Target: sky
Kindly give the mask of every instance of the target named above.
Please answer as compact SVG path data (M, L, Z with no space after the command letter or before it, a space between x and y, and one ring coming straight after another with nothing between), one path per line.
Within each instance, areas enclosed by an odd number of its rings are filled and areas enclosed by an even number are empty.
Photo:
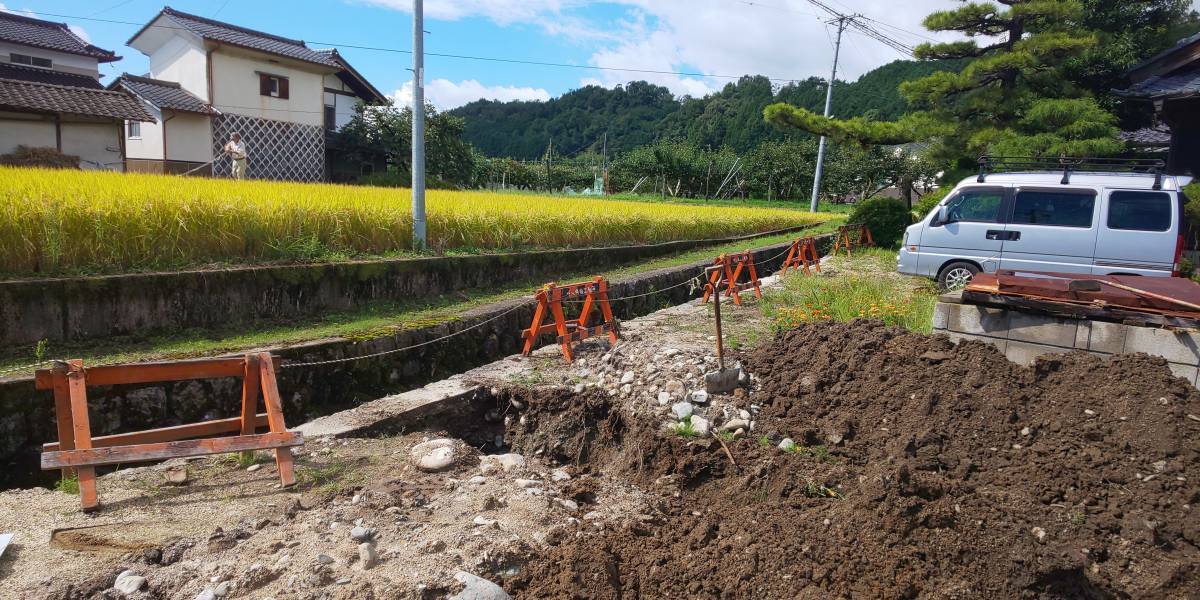
M425 0L425 52L560 64L564 67L427 55L425 68L426 98L443 111L480 98L504 100L545 100L589 84L613 86L640 79L663 85L679 96L702 96L745 74L766 75L782 82L829 76L836 26L826 24L831 15L805 0ZM335 47L377 88L401 102L411 102L411 54L391 51L412 49L412 0L170 0L175 9L307 42L310 47ZM0 8L65 23L96 45L117 52L124 60L101 67L105 80L121 73L145 74L148 59L124 43L162 8L162 0L0 0ZM861 14L872 26L909 46L938 37L919 25L926 13L959 5L955 0L821 0L836 11ZM837 78L851 80L880 65L904 57L900 52L851 29L844 35ZM637 71L663 71L689 74L649 73Z

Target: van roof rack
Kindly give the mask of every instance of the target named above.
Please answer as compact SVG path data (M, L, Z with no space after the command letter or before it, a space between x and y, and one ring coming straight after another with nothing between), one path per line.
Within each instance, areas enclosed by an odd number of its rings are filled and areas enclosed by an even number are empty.
M1069 184L1071 172L1117 172L1153 174L1155 177L1153 189L1158 190L1162 188L1162 179L1165 162L1160 159L1126 159L1122 158L1066 157L1053 158L1037 157L995 156L984 155L978 159L979 169L977 181L982 184L988 174L1005 171L1026 170L1051 171L1062 171L1063 175L1060 183L1064 185Z

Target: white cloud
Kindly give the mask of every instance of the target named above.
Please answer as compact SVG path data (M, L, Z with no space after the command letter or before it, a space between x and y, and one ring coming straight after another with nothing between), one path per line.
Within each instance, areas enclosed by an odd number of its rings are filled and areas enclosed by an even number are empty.
M484 99L504 101L521 100L549 100L551 96L547 90L541 88L510 86L506 85L488 86L476 80L466 80L456 82L445 79L435 79L426 83L425 92L426 100L431 103L440 110L449 110L463 105L475 100ZM412 82L409 81L390 96L398 106L412 105Z
M483 17L502 25L536 21L546 15L561 13L563 9L584 3L577 0L430 0L424 3L424 16L428 19L455 20L470 17ZM361 0L364 2L408 13L412 12L412 0Z

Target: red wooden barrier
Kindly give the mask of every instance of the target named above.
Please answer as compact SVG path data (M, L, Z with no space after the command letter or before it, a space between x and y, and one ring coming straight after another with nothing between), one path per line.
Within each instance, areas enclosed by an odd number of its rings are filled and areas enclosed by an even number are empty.
M521 331L525 342L522 354L529 355L538 337L548 333L557 333L557 339L567 363L573 361L571 344L590 337L607 333L613 344L618 341L618 324L614 318L608 298L608 286L603 277L597 276L591 281L559 286L554 283L548 283L534 295L537 305L530 328ZM583 307L577 320L566 319L562 305L564 300L577 299L583 297ZM598 306L605 322L592 328L588 326L592 311ZM555 322L543 324L549 312Z

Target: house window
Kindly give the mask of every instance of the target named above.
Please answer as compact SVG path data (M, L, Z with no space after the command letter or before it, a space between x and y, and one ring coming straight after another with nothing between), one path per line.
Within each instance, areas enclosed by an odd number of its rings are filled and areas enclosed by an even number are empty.
M140 129L141 123L137 121L127 121L127 135L128 139L141 139L141 131Z
M289 99L289 91L288 78L264 73L260 73L260 95L284 99Z
M10 62L20 64L46 68L52 68L52 62L50 59L15 53L10 53Z
M334 131L337 129L336 124L336 111L334 106L328 105L324 105L324 123L327 131Z

